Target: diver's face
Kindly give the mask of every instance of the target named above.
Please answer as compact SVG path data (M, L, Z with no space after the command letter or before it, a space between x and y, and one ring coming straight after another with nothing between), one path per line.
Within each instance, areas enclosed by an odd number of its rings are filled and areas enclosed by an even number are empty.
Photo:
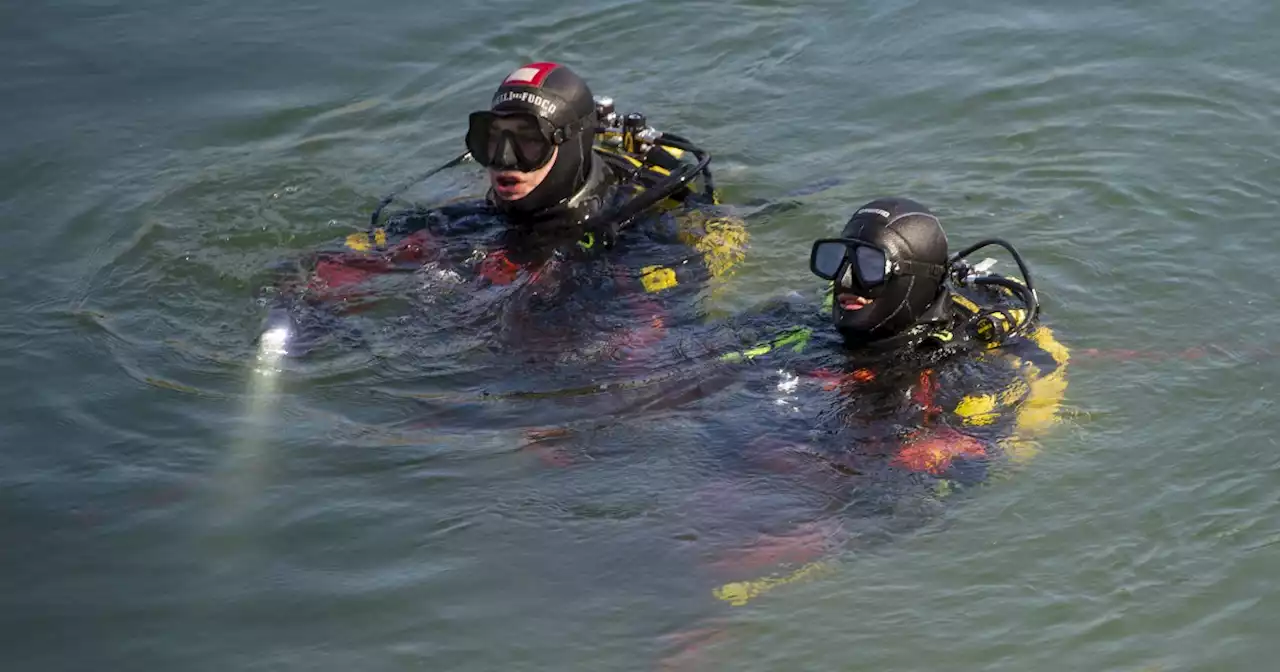
M834 304L839 318L855 321L858 316L867 314L871 312L870 308L875 302L876 298L866 295L871 293L861 288L857 281L853 279L854 271L852 264L847 262L842 265L841 271L834 283Z
M886 233L882 224L877 220L867 221L853 220L841 232L842 237L863 241L882 251L861 248L849 251L833 281L832 316L835 327L849 338L869 338L884 325L885 321L898 311L909 287L884 276L885 254L894 252L894 242ZM859 278L870 278L876 283L869 286ZM866 269L861 271L856 268L860 264Z
M833 295L832 316L835 326L842 332L853 334L864 334L869 332L885 318L884 311L879 310L882 299L885 304L894 297L884 297L883 287L874 297L866 295L871 293L860 287L858 282L852 278L854 271L846 261L833 284Z
M833 319L839 329L857 332L872 329L883 317L876 309L877 300L883 292L883 285L868 290L860 280L856 265L865 262L870 269L878 264L883 264L883 258L863 260L860 248L856 251L849 251L833 282ZM851 239L864 240L874 245L883 245L882 228L875 223L867 224L851 221L840 234Z
M496 197L504 201L517 201L529 195L546 177L558 158L558 147L555 147L549 160L539 168L528 172L511 169L498 169L490 166L487 170L491 186ZM522 131L524 126L519 120L498 118L493 120L491 133L497 138L505 130L516 132Z

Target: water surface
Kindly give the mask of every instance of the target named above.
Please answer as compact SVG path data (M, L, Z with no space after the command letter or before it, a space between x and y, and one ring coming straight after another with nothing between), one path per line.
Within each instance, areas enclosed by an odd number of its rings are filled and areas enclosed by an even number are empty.
M660 636L709 617L727 617L733 638L708 652L708 669L1272 670L1280 615L1269 569L1277 562L1275 359L1277 248L1270 224L1278 198L1279 12L1271 2L1042 2L594 2L565 8L518 1L430 7L393 0L272 6L233 0L196 3L79 1L50 6L17 3L0 10L0 207L8 242L1 247L0 391L1 657L11 669L652 669L663 650ZM695 415L675 413L592 434L593 460L559 471L518 450L520 426L432 426L431 407L408 397L432 359L408 350L382 359L357 351L285 372L268 389L250 384L260 293L270 264L357 229L388 187L459 152L466 116L514 66L541 58L569 62L601 92L712 149L725 200L786 199L796 204L751 218L753 250L720 307L738 310L781 288L812 288L803 260L812 237L834 233L855 206L884 194L912 195L940 213L955 245L993 235L1015 242L1036 271L1048 321L1074 350L1065 418L1031 468L968 499L928 526L871 550L845 552L835 573L731 611L710 598L690 533L708 436ZM422 203L475 186L463 170L410 192Z

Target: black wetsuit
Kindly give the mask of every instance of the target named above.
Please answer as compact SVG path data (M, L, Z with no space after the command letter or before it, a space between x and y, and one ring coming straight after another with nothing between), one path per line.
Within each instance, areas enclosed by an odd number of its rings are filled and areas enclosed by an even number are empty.
M733 332L747 347L719 355L720 361L748 366L746 391L774 409L761 418L769 433L822 447L824 451L853 456L863 439L898 439L933 424L965 432L991 446L1017 440L1020 430L1037 428L1025 413L1043 414L1047 406L1056 407L1065 386L1066 349L1055 340L1050 329L1037 323L1027 336L998 341L987 331L994 320L998 329L1019 318L1015 307L999 306L993 317L987 309L1003 299L995 291L983 290L972 294L949 293L945 300L950 305L934 319L889 342L849 349L831 325L828 313L799 300L779 301L743 320ZM923 470L941 478L957 475L941 464Z

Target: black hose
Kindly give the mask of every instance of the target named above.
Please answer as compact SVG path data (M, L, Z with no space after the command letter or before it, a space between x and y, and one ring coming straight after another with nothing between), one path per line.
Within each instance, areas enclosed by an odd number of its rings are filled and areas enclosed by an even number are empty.
M1026 307L1026 313L1017 326L1010 330L1010 334L1026 336L1039 310L1039 305L1034 290L1027 286L1005 277L997 276L978 276L971 281L976 285L998 286L1009 290L1022 299Z
M1034 294L1035 290L1030 273L1020 254L1008 243L1001 239L993 238L980 241L952 255L951 260L952 264L961 259L984 247L991 245L997 245L1007 250L1013 258L1019 269L1026 287Z
M670 175L652 187L626 202L611 212L604 215L601 219L606 225L620 229L628 224L637 216L650 207L674 193L704 171L712 158L709 154L704 154L696 165L690 168Z
M690 152L700 160L709 154L683 136L677 134L664 132L659 139L659 144ZM714 203L715 197L714 179L708 164L701 169L705 179L704 188L704 195Z
M378 219L383 209L393 201L397 196L410 187L444 170L457 166L471 158L470 152L466 151L442 165L432 169L413 179L404 183L384 197L375 208L370 218L369 235L372 236L377 224Z

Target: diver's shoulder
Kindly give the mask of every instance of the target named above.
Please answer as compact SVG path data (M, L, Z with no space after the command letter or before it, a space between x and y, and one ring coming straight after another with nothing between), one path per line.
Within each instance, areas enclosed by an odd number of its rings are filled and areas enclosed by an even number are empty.
M1011 367L1025 377L1042 377L1052 374L1061 375L1070 360L1071 353L1069 348L1062 342L1052 328L1036 319L1024 334L1013 335L998 343L986 343L977 353L978 360L1001 364L1001 366Z

